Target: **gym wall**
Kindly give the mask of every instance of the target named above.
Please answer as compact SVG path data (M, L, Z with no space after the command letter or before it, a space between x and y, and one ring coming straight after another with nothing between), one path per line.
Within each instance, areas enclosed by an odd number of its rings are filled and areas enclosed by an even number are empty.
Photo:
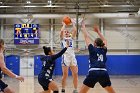
M109 73L109 74L114 75L140 75L140 55L108 55L107 57L107 61L106 66ZM76 58L77 58L79 71L78 74L81 75L86 75L88 72L89 65L88 60L88 55L77 55ZM38 55L34 57L35 59L34 75L38 75L39 72L41 68L42 62L40 60L40 55ZM55 75L62 75L61 60L61 58L58 58L56 62L56 66L54 72ZM71 75L71 72L68 73Z

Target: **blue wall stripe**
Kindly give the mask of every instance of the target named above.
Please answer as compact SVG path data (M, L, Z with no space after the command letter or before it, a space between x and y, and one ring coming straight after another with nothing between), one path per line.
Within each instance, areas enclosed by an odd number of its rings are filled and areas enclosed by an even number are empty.
M116 75L140 75L140 55L108 55L107 58L107 64L106 62L107 69L109 73L109 74ZM77 59L79 72L77 73L80 75L86 75L88 72L89 63L88 60L88 55L77 55L76 58ZM54 73L56 75L62 75L61 60L62 58L61 57L57 59L56 63L56 67ZM36 64L38 68L35 68L35 75L37 75L41 67L41 63L40 60L36 59L35 60L35 66ZM71 76L70 70L69 73ZM36 55L34 58L37 57Z

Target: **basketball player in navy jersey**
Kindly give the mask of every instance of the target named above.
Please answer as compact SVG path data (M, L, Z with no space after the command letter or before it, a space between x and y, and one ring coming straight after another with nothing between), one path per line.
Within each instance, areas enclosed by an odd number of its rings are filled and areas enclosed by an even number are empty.
M24 78L21 76L19 76L10 71L5 65L3 51L4 53L5 48L4 41L3 39L0 39L0 92L9 93L15 93L13 90L9 88L7 84L6 84L1 80L2 78L2 73L1 72L5 73L6 74L11 77L21 81L24 81Z
M77 61L75 57L74 46L74 38L76 37L77 31L75 24L72 19L72 23L73 27L71 32L69 31L65 28L66 24L62 22L63 25L61 29L60 36L62 43L62 47L65 47L66 45L66 41L67 39L70 43L70 45L67 50L62 57L62 69L63 73L62 80L62 88L61 92L64 93L65 93L66 81L66 80L68 76L68 73L69 67L72 73L73 81L74 88L73 93L78 93L77 89L78 85L78 70Z
M38 76L38 80L40 85L43 87L44 91L40 93L51 93L52 90L53 92L54 93L59 93L59 91L58 87L54 81L53 81L52 77L55 66L55 60L59 57L63 55L63 54L67 49L69 45L69 43L70 42L66 41L66 47L62 49L59 53L55 54L54 54L53 50L49 47L45 47L45 46L43 47L45 55L46 56L42 56L41 59L42 63L43 61L42 69Z
M114 89L111 86L111 82L107 71L106 68L105 64L107 59L106 55L107 51L107 42L105 38L103 36L99 30L97 26L94 26L94 31L98 34L100 38L96 38L94 42L94 46L92 43L89 37L87 32L86 31L85 25L83 21L82 26L82 32L83 32L86 44L88 46L89 54L89 69L88 74L84 81L83 80L83 84L79 92L80 93L87 93L89 89L94 87L97 82L99 82L100 85L106 90L107 90L108 93L115 93Z

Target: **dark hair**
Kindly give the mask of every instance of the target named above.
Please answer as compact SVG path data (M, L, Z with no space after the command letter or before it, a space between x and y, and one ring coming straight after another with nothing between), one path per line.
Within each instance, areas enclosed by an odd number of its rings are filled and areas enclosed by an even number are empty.
M49 55L49 52L51 52L51 48L49 47L43 46L43 48L45 55Z
M2 44L3 46L4 44L4 40L2 39L0 39L0 48Z
M102 40L101 38L96 38L95 41L97 47L103 47L105 45Z

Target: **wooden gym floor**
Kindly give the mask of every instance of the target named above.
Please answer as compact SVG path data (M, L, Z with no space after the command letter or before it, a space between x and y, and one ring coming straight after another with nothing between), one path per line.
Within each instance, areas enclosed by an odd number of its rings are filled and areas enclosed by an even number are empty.
M111 77L112 85L116 91L116 93L140 93L140 76L109 76ZM10 77L5 77L3 80L8 84L10 88L13 88L16 93L38 93L43 90L39 84L38 83L37 77L25 77L25 82L21 83L18 81L14 79L8 78ZM108 93L97 83L94 89L89 89L91 90L87 93ZM70 75L67 81L67 84L66 93L72 93L73 87L72 82L72 78ZM61 89L61 76L56 76L55 75L54 80L58 82L57 83L59 87L60 91ZM78 89L80 88L85 77L86 76L79 76L79 85Z

